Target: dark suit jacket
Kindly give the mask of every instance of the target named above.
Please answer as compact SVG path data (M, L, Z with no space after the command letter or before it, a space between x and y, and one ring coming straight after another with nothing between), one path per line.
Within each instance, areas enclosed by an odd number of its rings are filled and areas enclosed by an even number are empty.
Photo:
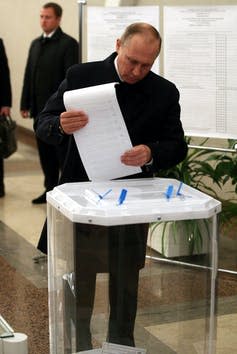
M174 84L155 74L151 71L143 80L132 86L121 82L116 88L117 97L133 145L146 144L152 149L153 164L149 167L144 166L141 174L132 177L150 177L155 171L173 166L185 158L187 151L187 146L184 140L184 134L180 120L179 92ZM115 52L112 55L103 61L76 65L70 68L65 79L60 86L57 92L50 98L45 107L35 121L34 127L39 138L51 144L60 144L66 137L59 132L59 114L65 110L63 102L63 94L66 90L70 90L102 84L113 82L120 82L114 66ZM143 266L146 246L146 234L142 233L136 228L123 227L110 228L108 237L114 251L109 253L114 254L119 241L123 239L124 254L128 255L127 259L133 259L138 268ZM88 178L80 158L73 136L70 136L68 152L61 178L60 183L86 181ZM42 251L46 252L46 237L42 237L39 247ZM88 246L89 252L97 252L93 245ZM84 261L95 258L87 256ZM126 230L129 230L129 237L126 236ZM85 226L81 226L85 235ZM95 239L92 234L91 240Z
M65 77L67 69L74 64L78 63L78 44L76 40L62 31L59 27L50 39L46 40L41 36L32 41L29 51L25 72L20 107L21 110L30 110L32 117L35 117L43 108L48 99L57 89L60 83Z
M11 107L12 101L12 97L10 79L10 73L9 69L8 62L4 46L3 41L4 40L0 39L0 107L5 106Z

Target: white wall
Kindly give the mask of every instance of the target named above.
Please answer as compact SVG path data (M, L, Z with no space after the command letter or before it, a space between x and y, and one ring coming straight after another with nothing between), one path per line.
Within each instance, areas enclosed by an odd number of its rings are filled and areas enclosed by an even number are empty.
M0 0L0 37L3 38L9 62L13 95L12 117L16 119L18 124L26 128L32 129L32 120L28 119L22 119L19 112L20 98L21 94L24 71L29 47L32 40L41 34L41 29L39 23L39 15L41 7L49 0ZM79 3L82 0L53 0L61 5L63 9L62 26L63 30L78 40L79 34ZM154 5L177 4L177 0L86 0L85 13L86 18L86 6L109 6ZM237 0L181 0L178 4L203 4L207 3L212 4L237 4ZM84 48L86 45L86 39L83 38Z
M41 7L48 1L30 0L0 0L0 12L1 16L0 27L0 37L3 39L8 58L11 75L11 80L13 95L12 115L18 124L26 128L32 129L32 120L21 118L19 111L21 91L22 87L24 71L30 43L33 39L41 34L41 29L39 23L39 15ZM63 10L63 14L61 26L64 31L78 40L78 7L77 0L56 0L56 2L62 6Z

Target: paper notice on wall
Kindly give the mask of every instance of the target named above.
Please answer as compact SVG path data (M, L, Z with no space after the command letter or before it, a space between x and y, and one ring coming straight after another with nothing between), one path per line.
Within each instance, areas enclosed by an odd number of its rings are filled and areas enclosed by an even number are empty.
M237 62L236 58L237 48L237 35L236 31L237 15L237 6L205 6L164 6L164 76L176 84L180 92L181 118L186 135L190 135L225 138L237 138L237 121L236 117L237 107Z

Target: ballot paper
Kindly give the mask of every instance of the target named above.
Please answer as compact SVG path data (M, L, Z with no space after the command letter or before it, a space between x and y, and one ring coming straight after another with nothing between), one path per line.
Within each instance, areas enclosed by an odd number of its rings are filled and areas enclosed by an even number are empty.
M90 181L104 181L123 177L141 172L141 167L127 166L121 163L120 158L125 151L132 148L131 142L116 96L115 85L118 84L114 82L107 84L95 86L64 92L64 104L67 111L72 110L82 110L89 116L89 121L87 125L74 133L74 136L79 153Z

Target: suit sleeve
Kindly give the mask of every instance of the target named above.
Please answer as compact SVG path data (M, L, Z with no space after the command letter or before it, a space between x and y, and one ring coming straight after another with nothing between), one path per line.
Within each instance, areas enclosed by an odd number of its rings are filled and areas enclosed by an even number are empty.
M0 106L6 106L11 107L12 101L12 96L10 78L10 72L8 64L8 60L6 54L4 45L2 40L0 40Z
M51 96L47 102L42 112L39 113L35 120L34 125L34 129L36 134L40 139L48 144L56 145L60 144L70 137L66 134L62 135L60 132L59 127L60 120L59 117L62 112L66 111L63 101L63 95L66 90L67 86L67 80L65 79L59 87L58 91Z
M32 43L31 46L29 50L27 61L24 74L23 85L20 104L20 109L23 110L28 110L30 109L31 93L30 94L31 88L31 82L32 78L31 71L31 64L30 66L31 57Z

